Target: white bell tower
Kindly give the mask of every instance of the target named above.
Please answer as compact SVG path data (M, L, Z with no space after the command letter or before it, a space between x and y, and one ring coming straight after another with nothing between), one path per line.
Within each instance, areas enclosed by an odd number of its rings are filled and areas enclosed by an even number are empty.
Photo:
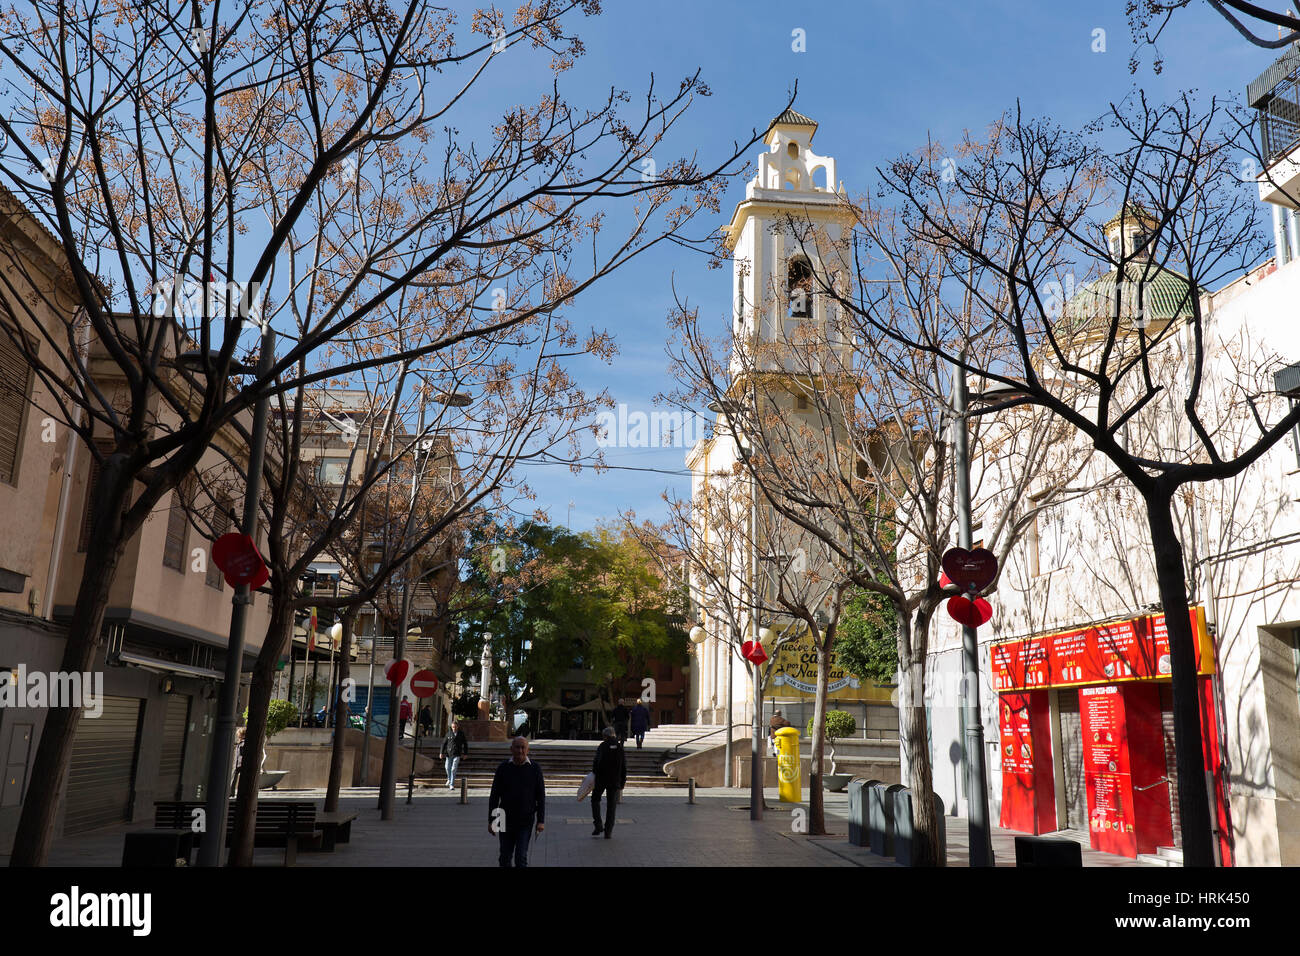
M828 282L842 279L847 271L839 246L852 218L845 206L843 184L837 180L835 159L814 153L811 145L818 123L790 108L774 120L764 140L769 149L758 157L758 173L747 185L745 198L737 206L730 223L723 228L724 238L733 255L733 319L736 336L746 335L752 344L789 342L799 322L825 323L829 315L827 297L817 293Z

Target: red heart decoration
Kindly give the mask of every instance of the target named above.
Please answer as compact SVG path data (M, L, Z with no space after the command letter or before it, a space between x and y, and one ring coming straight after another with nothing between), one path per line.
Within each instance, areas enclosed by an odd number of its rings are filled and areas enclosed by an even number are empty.
M410 663L403 659L396 659L389 662L384 668L385 676L393 686L399 686L404 682L409 671Z
M231 532L220 537L211 547L211 557L213 561L222 572L227 583L234 587L247 583L251 589L257 589L269 579L270 573L250 536L236 532Z
M971 551L961 548L950 548L942 558L942 567L951 581L964 589L977 591L981 590L993 581L997 573L997 560L995 555L986 549L978 548Z
M768 659L768 656L759 642L747 641L742 644L742 655L748 660L755 664L761 664Z
M947 606L948 612L953 619L966 626L977 628L990 620L992 612L991 605L987 600L980 598L972 600L960 595L949 599Z

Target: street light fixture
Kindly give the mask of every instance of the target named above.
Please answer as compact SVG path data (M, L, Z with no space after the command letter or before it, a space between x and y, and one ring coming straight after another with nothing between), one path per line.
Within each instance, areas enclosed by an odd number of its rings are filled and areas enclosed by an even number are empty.
M209 831L199 847L199 866L219 866L221 849L225 846L231 770L247 610L252 600L248 583L236 586L232 601L230 635L209 764L206 815ZM241 531L255 540L262 471L265 454L269 397L264 391L255 404ZM266 378L274 365L275 331L268 322L263 325L258 365L254 371L232 360L228 367L232 374L255 374L258 380ZM210 362L200 353L185 353L176 359L178 366L205 369Z

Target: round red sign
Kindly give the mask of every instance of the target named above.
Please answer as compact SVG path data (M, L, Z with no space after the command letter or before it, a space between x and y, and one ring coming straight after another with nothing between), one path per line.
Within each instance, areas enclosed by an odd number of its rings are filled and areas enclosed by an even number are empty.
M411 690L417 698L425 698L433 696L437 692L439 681L433 671L425 669L414 674L411 679Z

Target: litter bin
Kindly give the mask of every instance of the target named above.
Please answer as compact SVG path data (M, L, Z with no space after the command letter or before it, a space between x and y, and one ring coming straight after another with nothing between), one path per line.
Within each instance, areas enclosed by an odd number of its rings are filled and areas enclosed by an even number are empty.
M793 727L781 727L775 733L776 745L778 754L777 759L779 798L781 802L801 803L801 782L799 742L799 731Z
M869 846L869 830L867 824L867 800L870 787L880 781L857 778L848 784L849 827L849 841L852 846Z
M868 792L868 815L869 843L872 853L883 856L893 856L894 852L895 827L894 820L894 793L905 788L900 784L887 784L880 782L871 786Z
M1076 842L1064 839L1027 836L1016 836L1015 843L1016 867L1082 867L1082 859L1081 846Z
M916 845L914 819L914 795L908 788L900 788L894 795L894 824L895 828L894 851L895 860L902 866L916 866ZM935 815L937 819L937 844L936 851L937 866L946 866L946 837L943 802L938 794L932 794Z

